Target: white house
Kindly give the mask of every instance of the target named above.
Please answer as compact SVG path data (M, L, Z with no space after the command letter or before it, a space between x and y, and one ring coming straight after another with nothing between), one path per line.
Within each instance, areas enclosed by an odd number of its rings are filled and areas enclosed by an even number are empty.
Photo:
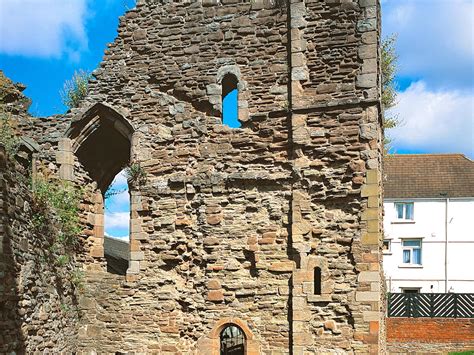
M418 154L414 155L391 155L384 159L384 247L383 266L387 284L387 290L391 292L439 292L474 293L474 162L460 154Z

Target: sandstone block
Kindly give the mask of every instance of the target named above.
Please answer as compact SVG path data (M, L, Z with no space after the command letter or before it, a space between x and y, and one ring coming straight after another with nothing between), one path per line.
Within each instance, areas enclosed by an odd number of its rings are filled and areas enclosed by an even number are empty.
M361 124L360 127L360 136L362 139L373 140L371 139L376 139L378 135L377 126L377 125L373 123L370 123L366 124Z
M380 187L378 185L374 184L369 184L371 185L363 185L361 189L361 197L378 196L380 191Z
M380 299L380 294L379 292L369 291L357 291L356 294L356 301L364 302L367 301L379 301Z
M357 30L360 32L365 32L374 31L377 27L377 19L375 18L370 18L362 20L361 20L357 22Z
M365 245L378 245L379 243L380 238L379 233L376 233L371 232L367 233L364 233L361 238L361 243Z
M377 48L376 44L369 44L365 45L361 45L359 48L358 53L360 59L367 59L376 58L377 54Z
M364 73L357 76L357 81L356 83L357 87L364 88L371 88L376 86L377 84L377 74L374 72L370 72L368 73ZM368 69L367 67L366 69L371 70L370 65Z
M224 297L223 290L210 290L207 295L207 300L213 302L220 302L224 300Z
M216 290L221 289L221 284L219 280L217 279L211 279L210 281L209 279L207 286L209 290Z
M363 271L359 273L358 277L358 281L361 282L379 281L380 280L380 276L379 272L371 271Z
M363 314L363 319L366 321L379 321L381 317L381 316L380 312L376 311L365 311L361 314Z
M311 345L313 341L312 334L310 333L305 332L303 333L295 333L293 337L293 344L297 346L304 346Z
M281 262L275 262L270 265L269 269L270 271L279 272L289 272L293 271L294 266L294 262L292 261L283 261Z

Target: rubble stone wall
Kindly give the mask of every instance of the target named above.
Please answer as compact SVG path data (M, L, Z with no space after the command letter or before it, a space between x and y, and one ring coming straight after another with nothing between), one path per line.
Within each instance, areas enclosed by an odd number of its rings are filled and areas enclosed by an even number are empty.
M75 349L76 328L78 315L76 296L76 287L70 280L75 267L73 262L63 265L57 263L57 253L53 251L54 240L52 236L40 230L34 224L35 215L29 181L30 173L27 168L8 158L4 149L0 145L0 353L6 353L69 352Z
M84 201L84 254L77 256L85 272L85 289L78 299L80 311L77 351L219 354L219 332L228 324L238 325L246 336L247 354L291 354L335 352L380 353L383 348L380 278L381 184L381 131L379 59L379 5L376 0L276 1L203 0L199 1L141 1L121 19L116 41L110 45L90 87L90 93L79 108L71 110L63 119L72 124L68 130L60 120L53 134L53 144L40 143L48 152L43 158L58 176L94 190ZM131 186L130 259L126 276L107 272L104 256L103 191L105 163L117 170L126 158L146 171L147 181ZM239 93L238 102L240 128L231 129L221 123L222 78L229 73L237 77ZM129 156L113 154L101 161L98 156L111 147L130 148ZM316 292L315 268L321 271L321 292ZM40 130L49 130L54 121L47 121Z

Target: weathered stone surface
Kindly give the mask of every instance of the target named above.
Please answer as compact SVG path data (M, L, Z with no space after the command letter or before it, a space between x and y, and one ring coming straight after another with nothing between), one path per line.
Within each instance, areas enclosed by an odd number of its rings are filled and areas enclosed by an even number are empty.
M117 38L107 51L83 103L62 118L22 120L18 129L37 140L41 148L40 163L48 167L51 175L66 178L92 192L81 203L82 234L76 262L86 271L80 306L84 312L76 322L78 336L64 336L63 349L79 352L134 353L219 354L219 334L226 322L237 324L246 332L248 354L326 353L377 353L377 334L370 333L366 310L378 311L377 281L361 281L363 271L379 271L380 180L366 170L380 170L381 150L377 56L378 30L371 1L292 1L289 15L286 7L270 2L229 0L193 2L154 2L142 0L122 18ZM108 273L103 246L103 210L103 194L115 174L129 162L140 165L147 175L143 183L131 182L131 228L127 275ZM237 78L240 128L233 129L222 124L222 81L228 73ZM51 322L55 313L43 312L41 322ZM33 349L38 343L33 335L25 340ZM42 335L46 342L56 338L49 333ZM70 335L67 325L58 334ZM19 251L26 247L18 240Z
M50 228L51 219L45 219L42 231L33 222L42 212L34 209L36 205L28 185L27 173L23 167L6 154L4 147L0 144L0 354L44 352L49 353L73 352L76 347L75 338L77 331L78 304L76 298L78 293L75 284L71 282L73 273L79 271L74 263L58 264L58 258L65 253L64 248L58 248ZM45 211L53 219L51 212Z

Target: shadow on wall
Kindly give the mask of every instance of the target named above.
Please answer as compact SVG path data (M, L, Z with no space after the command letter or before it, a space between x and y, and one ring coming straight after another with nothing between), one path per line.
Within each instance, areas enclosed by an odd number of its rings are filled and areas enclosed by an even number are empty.
M8 167L0 146L0 229L0 353L28 353L32 350L58 352L70 349L77 317L76 309L77 303L75 287L71 279L75 265L68 259L61 259L65 254L56 244L50 221L47 215L41 224L33 224L33 218L41 213L35 206L28 188L22 179L18 179L18 175L25 176L24 171L16 171L13 164Z
M20 310L19 302L20 298L16 280L18 273L17 273L10 239L4 234L3 241L0 265L1 282L0 291L0 353L25 353L25 345L22 330L23 321L19 314ZM0 226L0 230L6 231L7 227L2 217L2 223Z
M2 173L0 176L1 200L0 211L0 230L1 236L0 243L0 353L9 353L13 352L20 353L25 353L25 347L24 340L21 329L23 323L19 313L19 303L20 299L17 284L18 269L13 256L13 251L9 234L12 232L9 226L8 209L8 185L5 180ZM6 173L6 154L4 148L0 146L0 170Z

